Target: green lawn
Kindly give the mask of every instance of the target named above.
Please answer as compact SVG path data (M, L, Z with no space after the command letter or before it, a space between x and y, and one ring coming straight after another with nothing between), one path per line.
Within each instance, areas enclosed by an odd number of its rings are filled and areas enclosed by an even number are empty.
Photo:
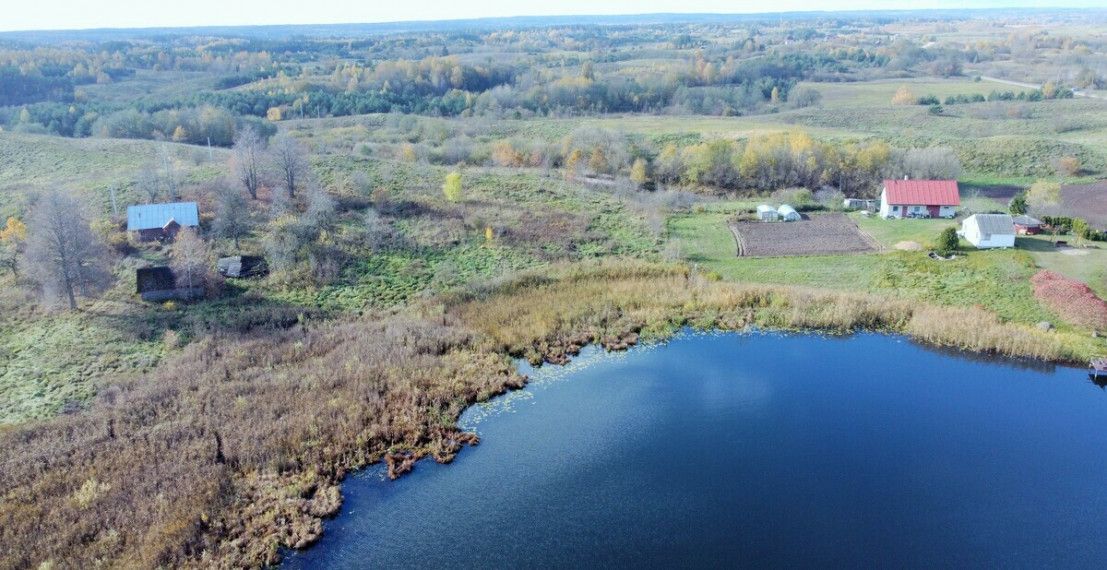
M1053 245L1051 235L1017 237L1016 248L1029 251L1038 267L1062 274L1069 278L1081 281L1098 293L1100 297L1107 298L1107 244L1092 242L1093 248L1058 249ZM1063 236L1059 238L1074 243L1072 236Z
M937 239L939 233L946 227L953 226L959 227L959 222L954 220L938 219L894 219L888 220L882 219L875 215L868 217L857 214L851 214L862 230L867 232L882 245L889 250L894 249L896 243L903 241L912 241L920 243L924 248Z

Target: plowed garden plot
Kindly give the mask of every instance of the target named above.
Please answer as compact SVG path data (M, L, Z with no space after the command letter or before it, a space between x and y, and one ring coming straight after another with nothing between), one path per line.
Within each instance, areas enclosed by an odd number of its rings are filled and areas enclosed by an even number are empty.
M1062 210L1065 215L1082 217L1095 229L1107 229L1107 182L1101 181L1096 183L1083 185L1072 185L1063 187L1061 193L1061 202Z
M881 248L870 236L860 230L854 222L844 214L822 214L811 216L800 221L788 222L732 222L730 226L738 245L738 256L746 257L834 254L876 251Z

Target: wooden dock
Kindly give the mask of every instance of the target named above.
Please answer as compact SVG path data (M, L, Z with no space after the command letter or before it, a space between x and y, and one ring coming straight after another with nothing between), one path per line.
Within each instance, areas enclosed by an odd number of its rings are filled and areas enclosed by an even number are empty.
M1089 366L1089 374L1092 378L1097 380L1101 378L1107 379L1107 357L1097 357L1092 359L1091 360Z

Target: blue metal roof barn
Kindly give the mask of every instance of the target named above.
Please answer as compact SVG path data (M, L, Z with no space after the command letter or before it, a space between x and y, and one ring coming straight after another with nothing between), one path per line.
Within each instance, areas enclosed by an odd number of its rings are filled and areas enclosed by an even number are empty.
M174 220L182 227L195 227L199 226L197 202L174 203L128 206L128 222L127 231L137 231L163 228L170 220Z

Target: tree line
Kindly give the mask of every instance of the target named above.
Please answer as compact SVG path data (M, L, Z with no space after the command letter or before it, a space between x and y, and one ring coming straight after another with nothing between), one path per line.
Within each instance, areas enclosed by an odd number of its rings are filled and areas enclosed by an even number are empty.
M639 185L703 187L720 190L766 192L793 186L813 190L831 186L850 196L873 197L884 179L906 176L919 179L955 179L960 173L960 162L953 149L942 147L901 149L879 140L845 142L817 140L803 132L765 134L742 140L720 139L697 142L655 144L615 130L582 127L557 143L505 139L494 143L486 159L499 166L560 169L568 176L632 176ZM469 147L469 155L459 154L450 141L446 141L434 156L443 165L485 156ZM411 150L408 160L418 159L419 154Z

